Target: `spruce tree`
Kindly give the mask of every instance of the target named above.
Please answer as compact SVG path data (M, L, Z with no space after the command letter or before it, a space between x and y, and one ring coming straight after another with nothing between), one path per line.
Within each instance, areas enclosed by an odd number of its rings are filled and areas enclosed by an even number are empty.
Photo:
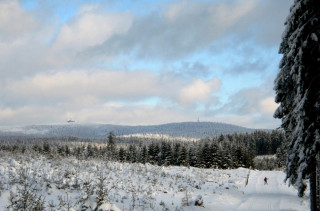
M218 168L218 146L216 142L216 140L214 140L211 144L210 148L211 160L211 167L214 168Z
M124 162L125 160L126 155L125 150L123 147L120 147L119 152L118 158L120 162Z
M159 143L155 143L154 150L154 160L155 164L158 164L159 166L160 154L160 147Z
M286 171L290 184L296 184L299 189L299 195L302 196L306 188L303 180L309 177L310 187L311 210L319 210L320 208L316 208L320 202L316 202L316 158L319 151L320 104L320 45L319 41L320 37L320 0L296 0L290 9L290 13L285 23L286 27L282 40L279 51L283 56L280 65L280 72L275 80L276 102L280 104L275 112L274 117L282 119L282 125L290 141L288 148L288 155Z
M148 161L148 154L146 145L143 145L142 148L141 154L140 159L141 157L140 162L144 164Z
M181 145L178 141L176 144L175 142L173 149L174 147L173 154L173 165L179 165L177 166L181 165L181 161L180 157L181 155L180 153L181 149Z
M210 146L208 142L205 142L203 146L202 145L202 150L201 154L202 158L203 167L208 168L210 168L212 165L212 158L213 158L210 150Z
M163 165L167 166L172 164L173 160L172 155L172 148L170 143L164 142L163 145L165 145L161 148L164 149L163 156L164 160L163 161Z
M184 146L183 145L180 152L179 161L179 165L188 166L189 161L188 156L187 148Z
M197 150L196 153L196 164L195 166L199 168L205 168L206 166L205 161L206 163L205 159L205 155L203 151L204 151L203 149L203 145L201 144L199 144L196 150Z
M134 144L130 144L128 149L127 152L126 159L128 162L132 162L133 163L137 162L137 148Z
M90 144L88 144L87 149L87 157L92 157L94 153L93 150L92 145ZM67 145L66 144L66 146L67 146Z
M245 154L244 156L243 152L244 150L239 146L238 146L233 150L234 162L235 160L234 165L235 168L241 167L244 167Z
M70 156L71 152L71 151L68 145L65 145L65 154L66 156Z
M107 145L108 151L109 155L108 153L109 158L113 159L111 160L115 159L116 155L115 156L116 152L116 138L115 134L111 131L108 136L108 140Z
M189 165L193 167L197 165L197 159L195 149L194 147L189 147L188 155L189 159Z
M116 143L116 138L115 134L111 131L108 136L108 144L107 142L109 150L113 151L115 149Z
M167 146L166 142L161 142L160 155L158 161L158 165L160 165L160 166L165 164L166 160L167 150Z
M154 164L155 156L154 150L155 146L156 145L152 142L148 147L148 161L152 164Z

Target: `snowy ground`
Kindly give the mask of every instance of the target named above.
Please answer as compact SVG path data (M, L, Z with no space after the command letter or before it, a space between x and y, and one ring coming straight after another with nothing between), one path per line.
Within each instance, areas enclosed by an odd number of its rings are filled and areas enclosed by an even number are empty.
M116 163L96 160L86 161L79 161L73 158L61 159L47 159L46 157L2 154L0 158L0 210L5 210L9 203L10 191L17 195L17 188L21 188L24 181L21 179L22 175L35 192L37 197L44 196L46 210L80 210L85 207L89 210L97 207L97 200L99 188L99 178L105 178L103 181L105 196L99 209L106 210L200 210L227 211L238 210L267 211L271 210L286 211L292 210L301 211L309 210L308 198L299 198L295 189L283 183L284 173L279 171L250 171L248 185L246 183L249 170L242 168L234 170L220 170L179 167L163 167L139 164ZM194 206L195 199L203 199L203 207ZM269 184L264 186L263 177L269 177Z
M277 210L281 211L296 210L309 210L309 205L305 198L298 198L296 190L292 187L288 187L283 181L285 175L283 172L275 171L250 171L250 175L249 179L248 184L243 190L244 194L243 197L239 198L239 203L234 207L230 210L243 210L262 211ZM264 177L268 177L268 183L266 186L264 183ZM223 210L223 207L222 207L216 210Z

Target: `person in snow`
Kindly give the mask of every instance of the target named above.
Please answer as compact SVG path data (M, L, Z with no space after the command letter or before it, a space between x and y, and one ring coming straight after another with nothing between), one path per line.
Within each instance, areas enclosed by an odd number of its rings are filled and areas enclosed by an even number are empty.
M264 179L264 183L265 185L268 184L268 178L266 176Z

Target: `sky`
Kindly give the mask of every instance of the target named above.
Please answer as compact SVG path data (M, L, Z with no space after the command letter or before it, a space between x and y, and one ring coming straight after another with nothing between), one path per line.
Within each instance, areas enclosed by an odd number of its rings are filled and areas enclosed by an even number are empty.
M277 105L274 100L273 82L279 70L278 66L282 56L278 52L285 21L293 0L117 0L54 0L0 0L0 127L47 124L66 124L67 120L72 119L81 124L101 123L127 125L149 125L199 120L235 124L243 127L272 129L279 128L281 121L272 117Z

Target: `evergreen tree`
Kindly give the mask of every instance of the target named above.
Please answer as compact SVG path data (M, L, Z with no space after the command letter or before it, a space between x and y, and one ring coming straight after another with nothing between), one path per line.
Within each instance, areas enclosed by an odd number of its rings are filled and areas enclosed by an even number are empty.
M158 161L158 165L164 165L166 157L166 153L167 147L165 143L166 142L162 142L161 144L159 157Z
M81 154L81 150L80 146L77 146L75 149L75 155L77 159L79 159L82 153Z
M112 149L114 149L116 145L116 138L115 134L111 131L108 136L108 140L107 145L108 143L108 147L112 152Z
M247 149L244 147L242 147L242 152L244 156L243 159L243 164L245 168L255 168L254 160L255 156L254 152L251 151L253 150Z
M224 135L222 134L221 134L218 139L218 141L219 143L224 141L225 139Z
M214 168L218 168L218 146L215 139L214 141L213 139L213 141L210 147L211 159L211 167Z
M154 159L155 161L154 154L154 146L155 146L153 142L148 146L148 162L151 162L149 163L154 164Z
M45 154L49 154L51 149L50 150L50 146L48 142L46 140L43 144L43 151Z
M197 165L197 159L195 151L196 150L192 147L190 147L188 153L189 161L189 165L193 167Z
M201 154L202 158L202 163L203 167L208 168L210 168L212 164L212 155L210 150L210 146L208 142L205 142L203 146L202 145L202 150Z
M277 150L281 144L284 140L284 136L283 132L274 130L273 132L272 130L271 137L271 154L276 154Z
M189 161L188 156L187 148L184 146L182 146L180 153L179 159L178 163L180 164L178 165L188 166Z
M64 150L63 146L59 145L57 147L57 153L62 156L64 155Z
M134 163L137 162L137 148L134 144L130 144L128 149L127 156L127 161Z
M160 147L158 143L156 143L152 142L148 147L149 162L152 164L158 164L160 151Z
M154 163L159 165L160 155L160 147L159 143L155 143L153 151L154 155L153 154L154 162Z
M116 151L116 138L115 134L111 131L108 136L107 149L108 147L109 158L114 159L115 159L116 155L115 157Z
M92 148L93 152L93 156L95 157L99 157L100 153L100 150L98 146L94 145L93 146Z
M71 151L68 145L65 145L65 154L66 156L70 156L71 152Z
M172 161L172 149L170 144L166 142L162 142L161 147L161 156L160 158L159 165L164 165L166 166L171 165Z
M123 147L120 147L119 152L118 158L120 162L124 162L125 160L126 155L125 150Z
M92 157L94 153L93 149L91 144L88 144L87 149L87 157Z
M173 149L174 147L173 154L173 165L179 165L177 166L181 165L180 153L181 149L181 145L178 141L176 144L175 142Z
M264 155L269 154L269 143L268 136L264 133L261 131L257 131L253 134L256 145L256 149L257 155Z
M239 146L237 146L234 151L234 167L236 168L240 167L244 167L245 154L244 156L243 152L244 150Z
M199 168L205 168L206 165L205 160L205 156L203 151L203 147L200 143L197 148L196 155L196 164L195 166Z
M285 143L277 149L276 155L277 161L276 160L277 164L277 167L280 168L285 166L287 157L287 152L286 148L288 144L289 143Z
M276 102L280 104L274 115L277 118L282 118L282 126L291 141L288 146L287 178L291 184L296 184L299 189L299 195L302 196L306 188L303 180L309 177L310 185L310 190L311 210L317 210L316 206L320 203L316 201L316 158L320 148L319 146L320 104L320 88L319 84L320 78L320 0L295 0L293 5L290 9L290 13L285 24L286 28L282 38L279 52L283 55L280 65L280 72L275 80Z
M144 164L148 161L148 154L146 145L143 145L142 148L140 158L140 162Z
M219 151L218 152L218 156L220 157L219 164L218 162L219 168L225 169L232 168L233 168L233 162L231 156L232 158L230 151L231 153L231 150L229 146L225 143L223 143L223 144Z

